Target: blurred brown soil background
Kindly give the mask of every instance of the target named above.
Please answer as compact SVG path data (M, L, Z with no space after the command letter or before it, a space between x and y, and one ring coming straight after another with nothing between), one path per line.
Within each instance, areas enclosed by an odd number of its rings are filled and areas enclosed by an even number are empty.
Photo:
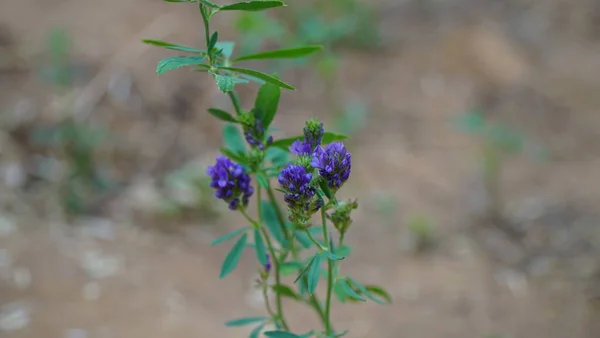
M363 281L384 286L392 294L394 305L334 305L333 316L337 327L350 329L349 337L458 337L600 338L600 75L600 2L593 0L471 0L437 1L380 0L371 2L378 9L384 44L376 50L339 50L343 62L338 79L345 99L361 98L369 104L368 124L348 143L353 155L353 175L342 195L359 198L360 204L348 242L354 247L351 257L342 264L347 273ZM200 162L199 171L213 160L221 141L220 123L206 114L206 107L230 108L228 102L208 77L181 69L158 77L154 71L158 59L175 54L139 43L141 39L151 38L198 46L203 30L193 6L152 0L23 0L0 3L0 107L3 116L0 147L0 211L0 337L138 338L245 337L248 330L224 328L224 322L235 317L263 314L259 295L251 288L256 270L253 256L243 257L240 269L223 281L217 277L227 246L210 247L209 242L241 224L242 219L224 212L217 218L194 215L169 220L151 213L158 185L167 173L190 161ZM20 174L48 151L18 137L33 125L51 124L61 118L66 102L74 103L74 111L92 122L107 126L115 136L98 151L99 163L123 184L123 188L100 202L90 217L67 217L61 210L52 179L25 190ZM512 226L528 229L526 238L516 240L479 217L487 200L477 165L478 141L452 127L452 120L476 104L482 105L490 119L508 124L547 149L548 159L539 163L521 155L508 159L502 180L503 209ZM285 92L276 123L281 129L277 136L298 134L304 121L314 115L329 123L332 119L319 77L311 71L288 71L281 77L297 87L297 92ZM73 89L59 96L38 78L48 30L63 26L72 38L73 57L80 71ZM436 247L426 254L414 255L406 222L413 213L426 213L436 225ZM294 328L317 328L318 322L308 310L291 304L287 314ZM383 195L393 198L394 215L382 216L377 203ZM222 39L238 40L227 24L228 13L217 20ZM242 102L252 102L255 86L240 86Z

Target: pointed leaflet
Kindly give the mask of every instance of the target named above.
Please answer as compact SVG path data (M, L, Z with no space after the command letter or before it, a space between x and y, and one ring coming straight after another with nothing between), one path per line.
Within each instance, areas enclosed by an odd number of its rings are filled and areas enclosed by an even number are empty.
M234 72L240 73L252 76L273 84L277 85L277 86L291 90L295 90L294 87L280 80L269 75L255 70L243 68L229 67L219 67L219 69Z
M255 251L259 262L263 267L266 266L267 262L267 257L265 245L260 233L256 228L254 231L254 235Z
M301 298L298 294L293 291L290 287L282 284L277 284L272 286L272 290L276 293L283 297L286 297L291 298L295 300L300 300Z
M262 324L254 328L251 332L249 336L249 338L259 338L259 335L263 328L264 328L265 324Z
M322 49L322 46L306 46L294 48L274 50L260 53L243 56L232 61L237 62L248 60L267 59L276 59L299 58L304 57L314 53Z
M263 0L261 1L253 1L241 2L223 6L219 9L222 11L227 10L255 11L260 11L272 8L280 7L286 5L280 1Z
M212 35L209 41L208 48L209 53L211 53L212 49L215 48L216 45L218 40L218 31L215 31Z
M372 296L366 288L361 284L355 280L350 277L347 277L349 283L357 289L363 294L370 299L379 304L385 304L385 302L378 299Z
M172 57L164 59L158 62L156 70L157 74L162 74L168 71L176 69L187 66L195 66L208 67L204 62L204 58L200 56L194 56L188 57L178 56L176 57Z
M263 188L268 189L269 187L269 183L268 178L265 174L264 172L256 172L255 176L257 180L257 181Z
M261 201L261 210L264 222L266 225L269 231L273 236L281 245L283 247L287 247L287 242L284 237L281 227L278 220L275 208L270 202L266 201Z
M273 338L301 338L301 336L289 332L283 331L266 331L268 332L264 332L264 334L266 337Z
M209 108L208 111L210 114L218 118L223 121L227 122L238 123L238 122L232 115L227 112L217 108Z
M212 246L219 244L235 237L243 233L248 230L249 226L245 226L245 227L238 229L218 238L212 241L210 244Z
M315 255L310 268L308 271L308 275L307 279L308 289L309 294L313 294L317 287L321 271L321 267L322 255L319 253L315 254Z
M245 154L246 150L245 143L243 138L237 126L233 124L227 124L223 130L223 136L226 147L231 150L235 152L239 152L240 153Z
M340 284L344 292L349 296L354 299L362 301L366 301L363 297L354 290L354 288L347 279L344 279Z
M222 265L220 274L219 278L224 278L236 268L238 264L244 249L246 245L248 234L244 234L235 244L232 248L229 253L226 257Z
M365 285L365 289L367 290L369 294L373 295L374 294L383 299L386 303L391 304L392 302L392 298L388 292L382 288L374 285ZM372 299L374 298L368 297Z
M198 54L205 53L202 50L182 45L174 44L158 40L156 40L146 39L141 41L144 43L149 44L155 46L161 47L172 50L176 50L184 52L194 53Z
M242 326L264 321L268 319L269 318L263 317L244 317L246 318L242 318L234 320L229 321L225 323L225 326L230 327Z
M281 93L280 87L271 83L264 83L260 88L255 101L254 108L254 113L256 118L263 124L264 128L268 128L272 122L274 118L277 111ZM277 78L277 74L272 77Z

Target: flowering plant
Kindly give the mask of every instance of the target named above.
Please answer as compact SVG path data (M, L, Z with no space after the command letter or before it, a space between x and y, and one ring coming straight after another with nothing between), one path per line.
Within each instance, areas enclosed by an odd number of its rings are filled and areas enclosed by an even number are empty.
M381 304L391 302L391 297L380 287L362 284L353 278L340 274L340 261L349 256L349 249L344 243L344 237L352 222L351 213L358 207L357 200L338 201L335 194L351 176L351 155L342 142L346 136L325 131L322 123L313 118L305 123L302 136L273 140L270 128L276 114L282 89L295 90L292 86L280 80L277 75L269 75L252 69L233 67L234 63L250 60L293 58L305 57L320 50L321 46L309 46L271 51L232 58L234 42L218 41L218 31L210 32L211 18L217 13L225 11L259 11L284 6L284 2L273 0L260 0L221 5L205 0L164 0L170 2L192 2L197 4L204 23L206 45L204 50L155 40L143 40L146 43L191 54L163 59L157 65L157 74L182 67L191 66L196 71L208 73L214 78L219 89L230 97L236 114L215 108L208 109L209 113L227 123L224 129L225 147L221 148L222 155L207 170L215 196L228 204L229 209L240 212L250 224L213 241L213 246L237 237L222 265L220 278L227 277L237 266L246 248L253 248L259 265L258 287L262 290L267 316L241 318L227 322L227 326L254 325L248 337L257 338L261 333L267 337L283 338L310 337L342 337L348 331L335 331L330 318L333 294L342 302L372 300ZM323 325L323 330L312 330L302 333L293 333L284 313L283 297L306 304L316 312ZM261 84L252 110L244 110L234 89L236 85L254 82ZM325 301L321 300L316 291L321 278L326 280ZM287 218L278 203L276 192L280 192L287 207ZM256 200L256 215L252 216L249 208L252 197ZM296 275L293 286L283 280L290 275ZM328 222L338 232L336 237L329 231ZM265 331L266 324L272 324L276 329ZM271 178L277 178L278 188L273 187ZM313 223L313 216L319 215L321 220ZM249 236L253 238L253 244L248 243Z

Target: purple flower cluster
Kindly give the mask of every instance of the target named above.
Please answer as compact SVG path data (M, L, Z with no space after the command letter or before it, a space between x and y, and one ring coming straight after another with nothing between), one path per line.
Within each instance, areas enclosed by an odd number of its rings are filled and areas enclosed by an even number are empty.
M268 274L270 271L272 266L269 254L266 254L266 263L264 267L266 273Z
M351 172L351 154L346 149L343 143L339 142L329 144L324 150L320 145L314 150L311 166L318 169L320 176L326 180L329 187L335 193L349 177Z
M316 192L316 188L311 185L312 177L312 173L308 172L304 166L290 163L281 171L278 180L282 188L285 192L284 199L291 211L302 212L314 212L321 207L322 202L317 202L321 199L315 199Z
M300 156L303 155L311 155L318 145L319 146L321 144L324 131L323 124L313 120L307 122L303 130L304 138L303 140L296 140L289 148L292 153Z
M253 188L251 185L251 179L242 166L233 162L228 158L224 156L219 156L216 160L216 165L208 167L207 174L212 177L210 186L216 190L215 195L218 198L228 202L230 210L235 210L239 207L240 203L244 206L248 205L249 199L253 193Z
M263 142L265 131L264 127L260 120L256 119L253 125L248 127L244 127L245 134L244 132L245 138L249 145L253 147L257 147L261 150L265 150L265 146ZM268 146L273 143L273 137L269 136L265 144Z

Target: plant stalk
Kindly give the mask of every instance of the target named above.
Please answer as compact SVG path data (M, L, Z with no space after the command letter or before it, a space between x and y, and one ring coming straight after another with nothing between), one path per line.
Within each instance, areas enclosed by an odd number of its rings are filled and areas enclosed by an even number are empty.
M327 259L327 266L328 270L327 281L327 290L324 316L325 316L325 332L328 337L332 334L332 328L330 316L331 303L333 283L333 267L334 263L331 259ZM321 210L322 223L322 227L325 244L328 250L331 250L327 230L327 225L326 212L324 207Z

